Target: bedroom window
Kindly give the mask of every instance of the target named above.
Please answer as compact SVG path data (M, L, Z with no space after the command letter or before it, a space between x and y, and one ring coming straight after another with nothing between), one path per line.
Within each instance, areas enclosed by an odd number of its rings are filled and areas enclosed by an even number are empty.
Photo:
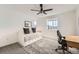
M57 29L58 25L58 20L48 20L47 23L48 29Z

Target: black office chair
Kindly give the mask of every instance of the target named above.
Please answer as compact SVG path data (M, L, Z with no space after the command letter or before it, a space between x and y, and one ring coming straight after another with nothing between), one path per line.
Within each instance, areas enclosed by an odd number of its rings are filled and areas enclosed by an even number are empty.
M57 50L56 48L55 51L62 50L65 55L65 51L69 53L71 53L69 50L69 48L67 44L67 41L66 41L64 36L62 36L59 30L57 30L58 42L61 46L58 46Z

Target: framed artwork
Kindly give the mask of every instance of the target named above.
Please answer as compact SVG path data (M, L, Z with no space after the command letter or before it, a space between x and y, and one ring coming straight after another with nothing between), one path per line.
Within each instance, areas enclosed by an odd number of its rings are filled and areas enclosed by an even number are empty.
M32 26L32 25L31 21L24 21L24 27L28 27Z

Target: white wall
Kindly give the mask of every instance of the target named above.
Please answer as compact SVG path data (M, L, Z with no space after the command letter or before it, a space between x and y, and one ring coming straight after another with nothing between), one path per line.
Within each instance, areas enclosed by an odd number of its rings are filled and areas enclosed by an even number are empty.
M75 11L69 11L71 12L64 13L58 16L59 20L59 30L63 33L61 34L68 35L75 35L76 33L76 18Z
M0 32L1 34L0 35L4 34L4 32L7 36L9 31L10 32L12 32L16 31L17 33L18 29L21 29L22 28L24 24L23 24L25 20L29 20L33 21L36 20L37 22L37 28L40 27L38 28L43 30L41 31L47 31L47 20L53 19L51 18L53 17L57 17L59 21L59 29L62 33L62 34L66 35L66 34L70 35L68 34L73 34L71 35L75 34L75 25L76 27L75 20L75 11L66 12L58 15L48 16L43 17L45 16L41 17L43 16L39 17L39 15L37 16L33 15L34 13L28 11L28 9L25 10L24 8L23 11L20 7L18 10L19 5L17 8L15 4L15 6L11 5L0 5ZM50 33L54 33L55 32L54 29L53 32L51 32L52 30L50 30L49 34ZM16 40L17 42L17 38L16 36ZM6 34L5 32L6 32L7 32Z
M30 11L29 13L28 8L25 14L24 12L26 11L21 10L23 11L16 9L18 8L14 8L17 6L13 5L15 6L11 5L12 6L8 5L7 6L5 5L0 5L0 30L3 29L1 30L5 29L3 30L10 29L16 29L16 30L22 26L25 24L23 24L24 20L29 20L33 21L36 20L37 22L37 27L39 27L45 30L46 28L47 30L47 20L49 20L53 18L53 17L57 17L59 21L59 27L60 31L64 34L75 34L75 25L76 27L75 22L75 11L66 12L58 15L48 16L42 17L34 16Z
M18 29L20 26L21 25L23 24L24 16L24 14L22 14L13 9L12 8L14 7L4 5L0 5L0 47L10 44L14 43L18 41L17 39L18 39L17 33ZM4 39L3 40L3 38L4 38Z
M30 13L26 10L25 9L21 10L21 8L19 10L18 7L21 7L20 5L19 4L17 8L17 5L10 5L6 4L8 5L0 5L0 44L1 42L0 47L3 46L13 43L17 42L18 40L18 30L23 28L24 22L26 20L31 20L33 21L37 18L35 17ZM11 37L10 38L12 39L7 40L7 38ZM8 40L8 43L4 43L4 41L7 42ZM4 38L5 38L3 42L2 39ZM23 7L24 7L23 5L22 8ZM27 5L27 7L28 7L28 6ZM23 10L24 10L24 11L23 12ZM11 36L12 35L14 36ZM16 36L15 37L15 35L16 35ZM8 37L5 37L6 36Z
M44 30L43 31L48 28L47 27L46 25L48 24L46 24L47 20L51 20L55 17L59 18L58 19L59 25L58 29L60 30L63 35L75 35L76 33L76 25L75 21L76 23L75 16L75 11L70 11L68 12L62 13L62 14L50 16L46 17L42 17L37 20L38 24L38 26L44 27L43 28ZM52 29L52 31L53 31L53 30Z

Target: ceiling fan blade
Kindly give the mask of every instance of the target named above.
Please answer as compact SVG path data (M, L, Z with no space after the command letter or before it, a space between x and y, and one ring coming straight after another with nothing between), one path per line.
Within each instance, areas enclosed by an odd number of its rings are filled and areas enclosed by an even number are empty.
M48 14L44 11L42 12L46 15Z
M36 14L38 15L42 13L47 15L47 13L45 11L41 12L41 11L38 13Z
M31 11L38 11L40 10L35 10L31 9Z
M54 9L45 9L47 10L43 10L46 11L50 11Z
M41 14L39 13L41 12L37 13L37 15Z
M40 11L36 14L38 15L43 12Z

